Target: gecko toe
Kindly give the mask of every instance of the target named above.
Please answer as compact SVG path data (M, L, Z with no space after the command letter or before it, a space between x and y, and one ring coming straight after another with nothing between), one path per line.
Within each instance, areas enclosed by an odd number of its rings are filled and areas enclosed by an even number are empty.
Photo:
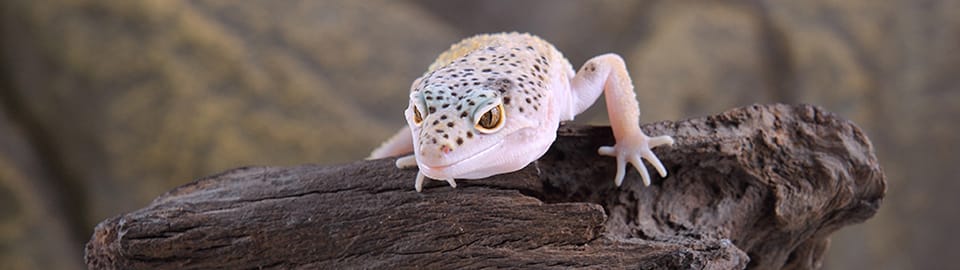
M660 176L662 177L666 177L667 173L667 171L662 163L657 156L650 151L646 151L646 152L643 156L643 158L647 160L650 164L652 164L657 171Z
M645 186L649 186L651 181L650 182L650 177L649 173L644 165L640 156L636 155L631 158L630 162L637 170L640 174L642 179Z
M421 192L425 176L420 172L418 172L416 177L415 184L415 188L417 192Z
M456 188L457 186L457 185L454 179L452 178L448 178L447 180L446 178L446 183L447 181L452 188Z
M598 154L606 156L616 156L616 152L615 147L609 146L603 146L598 149Z
M624 157L622 155L618 155L616 156L617 162L617 172L615 178L615 185L619 187L622 184L625 173L626 162Z

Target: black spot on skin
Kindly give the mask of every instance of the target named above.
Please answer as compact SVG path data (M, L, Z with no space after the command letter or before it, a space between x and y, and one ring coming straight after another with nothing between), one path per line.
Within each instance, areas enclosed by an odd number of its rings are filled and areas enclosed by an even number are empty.
M478 97L483 98L487 97L486 96L485 94L481 94L479 95L478 96Z
M511 70L507 70L506 72L505 70L505 73L510 74L513 72Z
M443 137L443 138L448 139L449 137L449 135L448 134L444 134Z
M484 61L487 59L484 57L480 57L476 60L480 61Z
M434 113L436 110L436 108L432 106L428 108L429 113Z
M534 110L538 110L538 106L537 105L533 105Z
M454 123L453 122L449 122L445 125L447 125L447 127L453 127L454 125Z
M450 95L454 97L458 96L458 94L454 92L451 92ZM452 89L452 86L449 86L450 89Z
M531 46L530 46L525 47L529 50L533 50L535 49Z
M485 69L481 70L481 72L487 73L493 71L490 69Z
M433 125L439 125L440 121L439 120L435 120L432 124Z
M523 107L519 107L519 112L523 113L524 112L524 108Z
M435 132L438 133L443 133L445 132L441 129L435 129Z
M427 100L433 100L433 97L432 96L428 96L424 99Z
M525 99L526 103L530 104L532 102L530 98L527 98Z
M474 82L473 85L480 85L480 82Z
M446 115L442 115L440 119L442 120L446 120L447 118L447 116Z
M437 142L436 138L434 138L431 140L433 144L436 144Z
M463 139L460 137L458 137L456 141L458 145L462 145L463 143Z
M505 105L506 105L510 104L510 100L512 100L508 97L504 97L503 101Z
M467 137L470 138L472 138L473 137L473 133L470 131L467 132Z
M457 105L456 110L460 111L462 109L462 105Z
M517 56L513 53L510 53L510 57L515 57Z
M471 101L468 101L468 105L473 106L477 105L474 103L476 102Z
M541 72L541 69L539 65L534 65L534 69L538 72Z
M467 111L466 113L465 111L461 113L460 117L462 118L466 118L468 114L467 115Z
M449 107L451 105L449 104L444 104L440 107L443 108L444 108L444 109Z

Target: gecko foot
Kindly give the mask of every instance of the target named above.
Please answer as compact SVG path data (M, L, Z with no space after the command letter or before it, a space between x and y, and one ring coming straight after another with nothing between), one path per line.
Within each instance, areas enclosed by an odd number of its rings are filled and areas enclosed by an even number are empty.
M412 167L416 167L417 163L416 159L414 155L407 155L409 156L402 157L397 159L395 163L396 167L402 169L410 168Z
M614 146L603 146L598 149L598 153L601 155L616 157L617 163L617 173L615 177L615 182L616 186L621 186L625 174L627 162L631 163L637 169L641 176L645 186L650 186L650 176L641 160L646 159L649 163L653 165L661 177L667 176L667 171L657 156L652 152L652 148L662 145L672 145L674 141L670 136L660 136L651 138L641 133L639 136L629 136L621 140L618 140Z
M423 183L425 179L425 175L420 172L418 172L416 177L415 184L415 188L417 192L421 192L422 191ZM446 181L452 188L456 188L458 186L453 178L448 178L450 179L439 180L442 181Z

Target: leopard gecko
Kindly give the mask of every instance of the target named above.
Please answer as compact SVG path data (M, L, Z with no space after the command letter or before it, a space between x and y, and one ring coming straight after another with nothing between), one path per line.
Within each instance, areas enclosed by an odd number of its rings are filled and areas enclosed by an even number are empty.
M554 141L560 122L570 120L588 108L604 93L610 122L616 142L613 146L599 147L598 154L616 157L617 171L614 181L618 187L622 182L628 161L639 171L645 185L650 185L650 176L641 160L645 158L664 178L668 172L651 149L661 145L673 145L671 136L648 137L639 127L639 105L623 59L615 54L604 54L590 59L576 73L570 63L553 45L534 35L519 33L499 33L478 35L464 39L439 56L423 75L412 83L409 96L409 105L404 114L408 125L370 154L371 159L414 153L396 160L398 168L418 167L419 171L415 180L415 189L420 192L425 178L449 182L449 186L456 187L456 179L477 179L520 170L543 155Z

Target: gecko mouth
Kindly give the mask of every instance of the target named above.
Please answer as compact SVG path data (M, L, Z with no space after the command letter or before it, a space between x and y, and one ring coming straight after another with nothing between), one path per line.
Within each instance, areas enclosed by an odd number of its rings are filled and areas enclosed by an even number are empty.
M462 169L459 165L468 163L496 149L501 145L503 141L500 141L472 155L468 156L456 161L441 165L431 165L424 162L420 163L421 171L427 176L435 179L454 178L460 177L469 172Z

